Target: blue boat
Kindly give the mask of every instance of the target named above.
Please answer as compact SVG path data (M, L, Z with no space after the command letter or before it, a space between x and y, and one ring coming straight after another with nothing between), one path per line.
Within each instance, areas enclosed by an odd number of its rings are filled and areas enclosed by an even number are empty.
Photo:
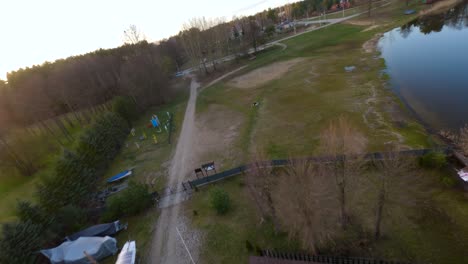
M118 181L123 179L131 175L132 175L132 170L127 170L125 171L124 171L108 179L107 180L108 183L110 183Z

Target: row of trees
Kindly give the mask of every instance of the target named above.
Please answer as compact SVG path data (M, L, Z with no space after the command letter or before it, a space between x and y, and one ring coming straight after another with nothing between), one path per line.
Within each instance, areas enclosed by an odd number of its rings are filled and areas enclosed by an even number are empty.
M2 229L0 259L0 263L32 263L36 256L36 252L41 248L53 245L66 235L77 230L89 221L88 210L93 209L93 202L97 184L121 147L129 131L129 119L123 118L129 114L122 116L112 111L103 114L96 118L90 127L79 138L73 150L65 150L63 154L54 167L51 174L44 178L38 186L36 194L38 198L37 204L32 204L28 202L19 202L17 215L20 221L3 225ZM117 100L114 105L115 109L129 108L120 105L127 100ZM131 105L135 106L132 101Z
M202 70L207 74L210 68L217 70L218 59L230 55L238 57L244 55L250 50L255 54L259 45L263 44L269 38L273 36L276 32L276 24L281 22L304 18L321 13L325 12L330 9L333 5L340 4L340 0L305 0L285 5L277 8L265 10L254 15L243 17L234 17L229 23L223 18L208 19L203 17L191 19L183 26L183 30L174 38L178 39L184 51L186 57L191 61L193 65L199 65Z
M171 92L168 83L178 64L183 63L183 52L176 39L162 41L158 45L146 42L135 26L131 26L125 33L127 44L114 49L100 50L83 55L71 57L7 73L7 81L0 80L0 164L2 168L13 167L23 175L33 175L42 165L42 157L70 144L75 140L73 133L90 124L94 116L109 110L109 101L116 97L123 96L131 98L141 112L149 106L163 103L169 99ZM47 146L58 146L54 149L50 148L44 153L29 147L49 140L57 141Z
M162 103L165 99L167 79L188 60L202 65L207 73L207 61L212 61L212 66L216 71L216 59L232 54L243 54L251 48L255 49L275 32L275 24L284 20L306 17L314 13L329 9L331 5L338 3L338 0L306 0L273 9L269 9L251 16L236 18L229 22L221 18L212 19L200 18L192 19L186 23L179 34L156 44L146 42L144 35L133 25L124 31L126 44L114 49L102 49L83 55L71 57L7 73L7 81L0 81L0 128L23 127L68 113L76 113L83 109L93 109L118 95L129 96L142 105ZM82 119L77 113L72 116L80 123Z
M331 248L348 252L353 247L345 243L373 239L367 235L369 229L362 226L370 227L374 239L380 239L382 235L382 226L391 204L410 205L429 198L430 193L423 187L424 181L415 159L400 156L396 147L390 147L383 155L382 159L369 161L363 158L366 147L365 137L345 119L341 117L324 129L321 138L321 148L328 158L321 163L308 160L291 160L289 165L280 169L266 166L259 160L264 160L260 154L252 164L246 179L249 192L263 219L270 219L277 231L284 230L292 237L300 240L305 248L313 253ZM361 232L350 239L354 241L346 241L346 235L355 232L357 226ZM443 166L446 157L435 155L438 166Z
M45 120L57 117L66 113L76 113L84 109L93 109L119 95L129 96L139 105L144 106L163 102L168 78L174 71L174 67L163 63L168 55L162 53L162 47L142 41L134 44L128 44L115 49L105 50L100 50L87 54L73 57L16 71L7 74L7 83L2 81L0 85L0 117L1 127L24 127ZM81 118L77 115L71 116L78 122L82 122Z

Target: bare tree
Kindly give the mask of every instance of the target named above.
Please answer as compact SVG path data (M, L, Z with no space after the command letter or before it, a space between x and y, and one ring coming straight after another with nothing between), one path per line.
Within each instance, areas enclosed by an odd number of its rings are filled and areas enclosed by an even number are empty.
M414 158L402 155L396 144L388 144L386 152L374 158L373 163L377 169L376 174L370 173L371 181L375 183L377 193L376 198L374 233L375 239L379 239L381 235L382 222L384 218L384 212L388 209L389 201L396 204L414 204L419 200L424 200L427 196L429 188L421 187L425 184L424 177L417 177L421 172L415 166L416 163Z
M347 207L347 195L349 186L348 185L352 178L358 176L362 173L364 161L361 154L363 153L366 147L367 140L345 117L341 116L337 120L330 123L321 133L321 150L327 155L330 160L324 167L330 172L328 173L334 176L335 183L338 191L338 198L340 206L341 224L343 229L345 229L349 221L349 217Z
M258 153L256 156L254 161L250 164L248 172L246 176L247 185L249 192L255 203L261 215L261 222L263 222L265 217L270 217L274 225L276 233L279 229L279 225L277 219L275 207L272 199L275 183L275 181L271 164L271 162L266 159L264 155Z
M332 186L318 163L314 164L306 160L291 160L279 175L277 187L274 196L274 200L277 210L278 217L281 221L283 227L287 230L290 237L295 237L302 241L303 246L313 253L317 253L317 247L331 238L333 233L336 228L334 220L337 218L334 214L336 206L336 201L330 191Z
M210 43L204 37L205 32L208 28L208 24L205 18L191 18L188 23L183 24L183 31L178 34L181 36L183 46L186 52L193 62L197 62L197 64L203 66L205 73L208 74L208 71L206 63L207 61L206 57L208 49L207 43Z
M124 30L124 42L127 44L135 44L141 41L146 40L146 38L142 32L138 29L136 25L130 25L128 29Z

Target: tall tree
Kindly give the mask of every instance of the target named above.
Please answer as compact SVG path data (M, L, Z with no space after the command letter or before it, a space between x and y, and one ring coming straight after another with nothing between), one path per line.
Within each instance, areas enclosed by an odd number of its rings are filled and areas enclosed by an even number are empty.
M291 160L287 166L280 172L275 193L273 194L278 216L281 221L282 225L291 237L299 239L304 247L315 255L319 246L324 245L335 231L337 227L333 224L336 218L334 211L328 209L336 207L335 199L330 191L332 187L329 180L323 172L319 164L310 162L306 160Z
M331 122L321 133L321 149L331 160L326 166L330 173L334 177L336 186L338 191L338 197L340 208L341 224L344 230L347 226L349 219L347 204L347 198L349 190L349 185L353 178L360 176L363 169L363 164L362 153L364 153L367 141L365 137L343 116L341 116L336 120Z

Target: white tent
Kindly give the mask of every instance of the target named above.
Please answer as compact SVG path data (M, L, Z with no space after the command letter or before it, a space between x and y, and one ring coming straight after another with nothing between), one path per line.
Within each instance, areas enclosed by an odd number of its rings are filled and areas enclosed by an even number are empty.
M51 249L41 250L42 254L49 258L50 262L53 264L88 264L89 262L84 252L96 260L100 260L110 255L116 254L117 250L116 239L107 236L105 237L81 237L74 241L68 241L63 243L59 246Z

